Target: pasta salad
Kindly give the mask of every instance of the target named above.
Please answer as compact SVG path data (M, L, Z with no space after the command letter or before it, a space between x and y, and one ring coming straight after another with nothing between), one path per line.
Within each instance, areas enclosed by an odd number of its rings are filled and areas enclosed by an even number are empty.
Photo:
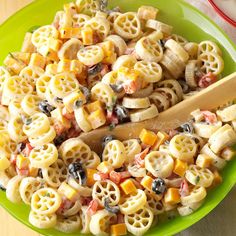
M78 137L68 139L60 145L44 142L47 133L37 136L42 142L38 145L32 145L31 141L16 143L10 139L6 132L1 131L0 181L1 189L6 191L7 198L14 203L23 202L31 207L29 215L29 222L34 226L41 229L54 228L64 233L80 232L84 234L91 233L95 235L125 235L129 232L134 235L143 235L153 226L167 216L179 215L186 216L197 210L203 203L208 191L222 182L220 171L233 157L236 153L232 146L236 141L236 104L231 104L214 112L197 110L192 112L193 119L174 130L159 131L158 134L144 128L137 139L119 140L112 136L105 136L101 143L104 151L100 154L96 153ZM46 130L46 119L37 113L35 119L42 129ZM30 123L23 125L23 131L28 134L37 133L34 126Z
M50 125L42 124L47 132L47 138L49 142L60 136L60 140L78 136L82 132L88 132L103 126L108 126L112 130L118 123L130 122L138 122L156 117L160 113L213 83L219 78L224 66L221 49L213 41L203 41L199 43L191 42L179 35L173 33L173 27L157 20L159 10L151 6L141 6L137 12L128 12L122 13L119 7L109 10L107 6L107 1L89 0L79 0L65 5L63 10L57 12L51 25L46 25L32 28L26 33L21 51L9 53L4 62L4 66L0 67L0 84L1 104L9 107L12 126L16 131L20 126L13 120L23 116L27 119L40 112L51 118ZM26 136L14 137L14 141L23 141ZM34 145L38 142L32 135Z
M129 232L134 235L143 235L166 215L177 213L182 216L189 215L202 205L209 190L222 182L220 171L235 154L232 146L236 141L236 106L233 102L214 111L203 111L197 110L192 113L193 119L174 130L161 130L157 133L144 129L136 139L119 140L112 136L106 136L101 142L103 153L96 153L78 137L83 132L88 132L103 126L113 129L117 124L127 122L137 122L153 118L162 112L210 85L219 79L224 67L221 49L213 41L189 42L180 35L172 34L173 27L157 20L159 10L151 6L141 6L137 12L128 12L122 13L119 7L109 10L106 1L90 0L78 0L65 5L63 10L57 12L52 24L33 28L25 36L21 51L9 53L0 69L0 186L10 201L17 204L22 202L30 206L29 221L33 226L42 229L54 228L65 233L79 232L83 234L104 235L125 235Z

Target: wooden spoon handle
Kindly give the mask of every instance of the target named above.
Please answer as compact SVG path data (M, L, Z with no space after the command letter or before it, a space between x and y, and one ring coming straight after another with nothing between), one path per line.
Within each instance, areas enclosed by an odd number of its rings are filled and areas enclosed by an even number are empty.
M114 135L118 139L123 140L140 137L138 136L143 128L149 129L155 131L172 129L176 128L182 124L190 119L190 113L198 108L201 109L211 110L227 103L235 99L236 97L236 72L218 81L212 85L193 96L179 103L167 110L163 112L156 118L136 123L128 123L117 126L114 130L110 131L109 127L105 127L80 135L80 138L86 143L94 150L99 152L101 149L101 141L104 136L109 135Z

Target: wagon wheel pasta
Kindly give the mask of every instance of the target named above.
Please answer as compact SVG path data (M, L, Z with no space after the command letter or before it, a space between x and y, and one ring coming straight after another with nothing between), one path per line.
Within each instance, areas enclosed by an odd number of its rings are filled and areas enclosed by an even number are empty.
M208 41L203 41L199 44L198 49L198 55L199 55L206 52L212 52L217 54L221 56L222 54L221 50L220 49L217 44L211 41L210 41L206 40Z
M19 190L21 198L25 204L26 204L30 205L32 196L35 191L36 193L36 191L44 186L44 182L43 179L39 178L28 177L23 179L22 180L20 184Z
M198 59L201 63L201 70L206 73L212 72L214 75L219 75L223 70L224 66L224 62L222 58L217 54L212 52L205 52L201 54L200 54L198 58Z
M152 39L148 37L142 37L137 43L135 47L136 52L141 59L150 62L158 62L162 59L163 55L163 50L159 43Z
M145 168L150 172L156 177L166 178L167 177L171 175L174 166L174 162L171 156L164 152L154 151L148 154L145 159Z
M55 213L59 208L62 200L61 201L61 196L55 190L51 188L43 188L38 190L32 195L31 202L31 209L36 213L43 215L50 215Z
M34 167L43 168L47 168L55 162L57 162L56 161L58 157L58 152L56 147L52 144L45 144L42 146L36 146L31 152L29 158L32 166Z
M7 185L6 192L6 196L11 202L16 203L20 203L22 201L19 190L21 182L23 178L24 177L20 176L17 175L10 179Z
M109 204L110 206L114 206L118 204L120 200L120 191L117 185L111 181L109 180L105 180L107 181L99 181L94 184L93 189L92 195L94 199L96 199L99 201L100 205L104 205L106 197L107 198L109 199Z
M135 64L134 69L138 70L147 82L150 83L158 82L162 77L162 69L160 65L158 63L154 62L153 62L140 61Z
M125 148L123 143L117 140L115 140L108 143L107 144L104 149L102 156L104 161L108 161L114 168L118 168L122 166L125 161L127 157L126 156Z
M129 162L133 160L136 154L140 153L141 151L141 146L138 141L137 139L131 139L123 141L123 143L125 150L128 163Z
M137 191L129 195L125 196L122 198L121 198L119 206L120 207L120 211L124 214L132 214L139 210L140 209L146 204L147 200L147 198L143 190L138 189Z
M86 163L90 158L90 157L92 154L90 149L88 145L87 145L81 140L77 138L71 138L73 139L69 139L63 143L62 144L59 149L59 153L65 163L68 165L73 162L77 161L81 161L82 163Z
M56 225L57 221L57 217L56 214L48 215L41 215L36 213L32 211L31 211L29 215L29 222L34 226L40 229L47 229L52 228Z
M47 168L43 168L42 170L42 174L43 178L49 186L54 188L58 188L61 184L63 182L67 179L68 173L67 174L67 169L64 164L62 160L60 159L59 159L49 167Z
M56 229L61 232L68 233L72 233L78 231L80 229L81 223L80 217L77 215L73 216L71 216L63 218L64 217L58 217L57 222L55 226L55 230Z
M50 37L57 38L58 36L58 32L54 26L48 25L47 26L43 26L39 28L35 31L34 32L32 36L32 42L35 47L38 48L47 44L48 40Z
M144 233L148 231L152 224L153 219L153 215L152 211L148 208L146 207L142 207L144 208L140 209L134 213L125 215L125 222L127 226L128 231L135 235L140 236L144 234Z
M81 209L81 222L82 226L81 233L86 234L87 234L91 233L89 227L91 219L91 218L87 213L88 207L86 206L82 206Z
M79 60L85 65L87 66L91 66L96 64L102 61L104 57L104 53L101 47L94 45L96 46L88 46L84 48L80 49L77 55Z
M194 156L195 156L197 148L197 146L195 142L192 138L182 134L181 134L173 137L170 142L170 151L173 156L182 160L187 161L191 161Z
M95 213L91 218L90 225L90 232L95 235L107 235L109 234L110 222L110 221L115 220L116 216L115 215L110 213L104 209L105 210L100 210Z
M137 14L133 12L128 12L118 16L114 22L114 24L113 26L116 33L122 37L126 39L132 39L138 36L141 32L141 23L137 16Z

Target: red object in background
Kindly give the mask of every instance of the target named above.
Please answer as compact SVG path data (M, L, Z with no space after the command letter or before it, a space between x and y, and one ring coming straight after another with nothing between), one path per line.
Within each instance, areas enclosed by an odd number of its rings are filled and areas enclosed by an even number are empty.
M208 0L209 2L213 7L217 13L229 23L234 26L236 27L236 22L228 16L218 7L214 1L215 0Z

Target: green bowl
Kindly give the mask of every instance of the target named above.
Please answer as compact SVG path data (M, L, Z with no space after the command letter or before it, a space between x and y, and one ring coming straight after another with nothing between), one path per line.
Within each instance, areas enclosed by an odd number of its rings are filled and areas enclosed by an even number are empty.
M125 11L137 10L140 5L153 5L161 10L160 14L158 18L163 21L174 26L175 33L182 35L190 41L197 42L208 39L216 41L221 47L225 64L224 76L236 71L236 47L224 32L220 29L209 19L197 10L181 0L119 0L110 0L111 7L119 5ZM0 28L0 64L7 54L20 49L24 34L33 26L48 24L52 22L54 15L56 11L62 9L63 4L69 0L37 0L17 13L3 24ZM185 229L201 219L220 203L236 183L236 160L230 162L222 172L223 178L223 183L216 188L210 191L204 204L201 208L191 215L184 217L177 217L166 222L159 224L151 229L146 235L166 236L175 234ZM28 221L29 207L23 204L13 204L6 199L5 193L0 191L0 203L7 211L24 224L43 235L52 236L59 236L66 235L55 230L42 230L32 227ZM81 234L76 233L70 235L77 236Z

